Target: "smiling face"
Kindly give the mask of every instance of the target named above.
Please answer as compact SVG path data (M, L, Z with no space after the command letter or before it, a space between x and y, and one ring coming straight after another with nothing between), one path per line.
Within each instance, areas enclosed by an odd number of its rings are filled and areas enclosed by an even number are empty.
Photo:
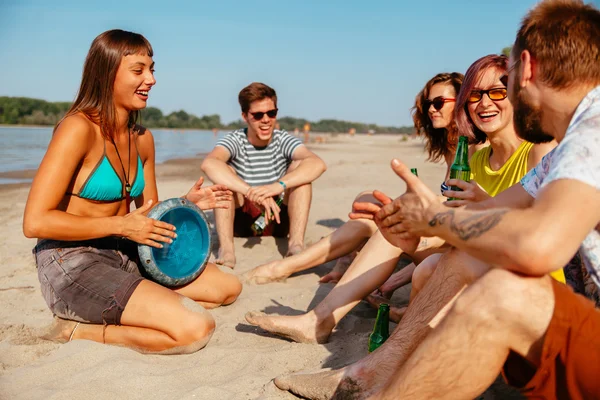
M469 115L475 126L487 135L493 134L509 127L512 122L513 114L513 108L509 100L506 98L494 101L490 99L489 94L485 93L478 102L472 103L467 103ZM495 89L493 88L505 88L499 79L504 72L494 67L490 67L480 73L478 81L472 91Z
M154 75L154 63L151 57L147 55L136 54L122 57L119 67L116 74L113 89L114 103L117 108L123 108L128 111L140 110L146 107L146 103L151 89L156 82Z
M453 118L455 103L453 102L445 102L443 106L440 110L436 110L432 103L429 108L430 109L424 110L430 118L433 128L439 129L448 127L451 123ZM454 87L449 83L437 83L431 87L427 99L431 101L437 97L442 97L448 99L455 99L456 95Z
M252 102L247 113L242 113L242 116L248 125L248 138L252 144L262 146L267 145L271 139L276 122L276 117L272 118L265 114L269 111L276 109L275 102L270 98L265 98L263 99ZM264 113L261 119L256 119L253 114L260 112Z

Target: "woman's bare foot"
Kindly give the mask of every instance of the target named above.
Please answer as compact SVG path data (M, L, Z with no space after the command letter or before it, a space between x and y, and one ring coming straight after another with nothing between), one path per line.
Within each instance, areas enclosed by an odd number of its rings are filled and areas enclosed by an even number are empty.
M79 323L80 322L75 321L67 320L61 318L55 317L52 323L47 329L40 337L42 339L52 341L58 343L65 343L69 341L73 334Z
M232 251L225 251L221 249L219 249L218 256L214 263L220 265L231 268L232 270L235 266L236 262L235 253Z
M347 399L357 400L366 398L383 386L389 376L381 371L375 371L371 374L361 367L361 362L336 370L326 370L314 373L302 372L278 377L273 381L279 389L288 391L300 397L314 400Z
M380 305L384 303L386 304L390 304L389 319L396 323L399 323L406 311L408 307L406 306L399 307L394 305L391 305L388 298L379 295L374 292L365 299L373 308L378 309Z
M359 252L355 251L351 253L341 257L338 259L333 269L319 280L320 283L336 283L338 282L355 259L358 253Z
M300 253L304 250L304 246L297 244L289 244L288 246L288 250L285 256L286 257L294 256L295 255Z
M286 316L268 315L264 313L255 311L247 312L245 317L246 321L252 325L257 326L272 334L286 338L299 343L319 344L326 343L330 334L332 329L320 328L319 329L315 314L309 313L298 316Z
M269 283L283 281L292 274L288 273L282 266L282 260L278 260L257 267L243 274L243 276L248 283L261 284L265 284Z

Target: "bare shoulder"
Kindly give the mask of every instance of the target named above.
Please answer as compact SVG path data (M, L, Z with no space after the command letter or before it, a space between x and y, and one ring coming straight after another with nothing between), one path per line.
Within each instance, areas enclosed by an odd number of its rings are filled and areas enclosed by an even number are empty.
M136 124L133 129L136 139L138 150L144 160L154 151L154 140L152 132L144 126Z
M86 145L86 148L90 146L93 142L95 137L96 125L91 121L82 113L78 113L66 117L57 127L52 137L52 142L55 143L73 146L75 145L79 146Z

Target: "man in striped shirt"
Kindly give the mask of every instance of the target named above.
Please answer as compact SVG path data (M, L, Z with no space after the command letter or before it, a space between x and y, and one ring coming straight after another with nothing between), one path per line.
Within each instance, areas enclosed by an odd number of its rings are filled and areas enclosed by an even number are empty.
M277 111L277 98L275 90L264 84L254 82L240 91L239 98L243 119L247 124L247 128L235 130L220 140L202 164L202 169L212 182L225 185L234 192L234 198L229 208L215 210L216 225L220 245L217 263L231 267L235 266L234 236L252 236L251 224L264 212L266 220L275 222L268 225L262 234L283 237L288 236L288 255L300 252L304 246L304 237L312 195L311 183L327 169L325 163L296 138L281 130L275 130ZM284 202L279 206L276 201L280 195Z

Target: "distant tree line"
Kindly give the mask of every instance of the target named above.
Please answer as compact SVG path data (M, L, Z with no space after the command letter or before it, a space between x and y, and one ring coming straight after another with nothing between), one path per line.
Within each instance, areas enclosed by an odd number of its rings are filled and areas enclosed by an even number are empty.
M67 102L48 102L43 100L23 97L0 97L0 124L44 125L42 126L54 125L61 119L68 110L71 103ZM148 107L142 111L141 123L149 128L194 129L208 130L212 129L229 130L244 127L245 123L240 119L225 125L218 114L206 115L199 117L182 110L165 115L160 109L153 107ZM310 124L310 131L318 132L346 133L352 129L357 133L366 133L370 131L382 133L398 133L411 134L415 132L413 126L396 127L328 119L324 119L316 122L309 121L305 119L290 117L280 117L277 121L281 128L290 131L298 130L303 131L306 124Z

